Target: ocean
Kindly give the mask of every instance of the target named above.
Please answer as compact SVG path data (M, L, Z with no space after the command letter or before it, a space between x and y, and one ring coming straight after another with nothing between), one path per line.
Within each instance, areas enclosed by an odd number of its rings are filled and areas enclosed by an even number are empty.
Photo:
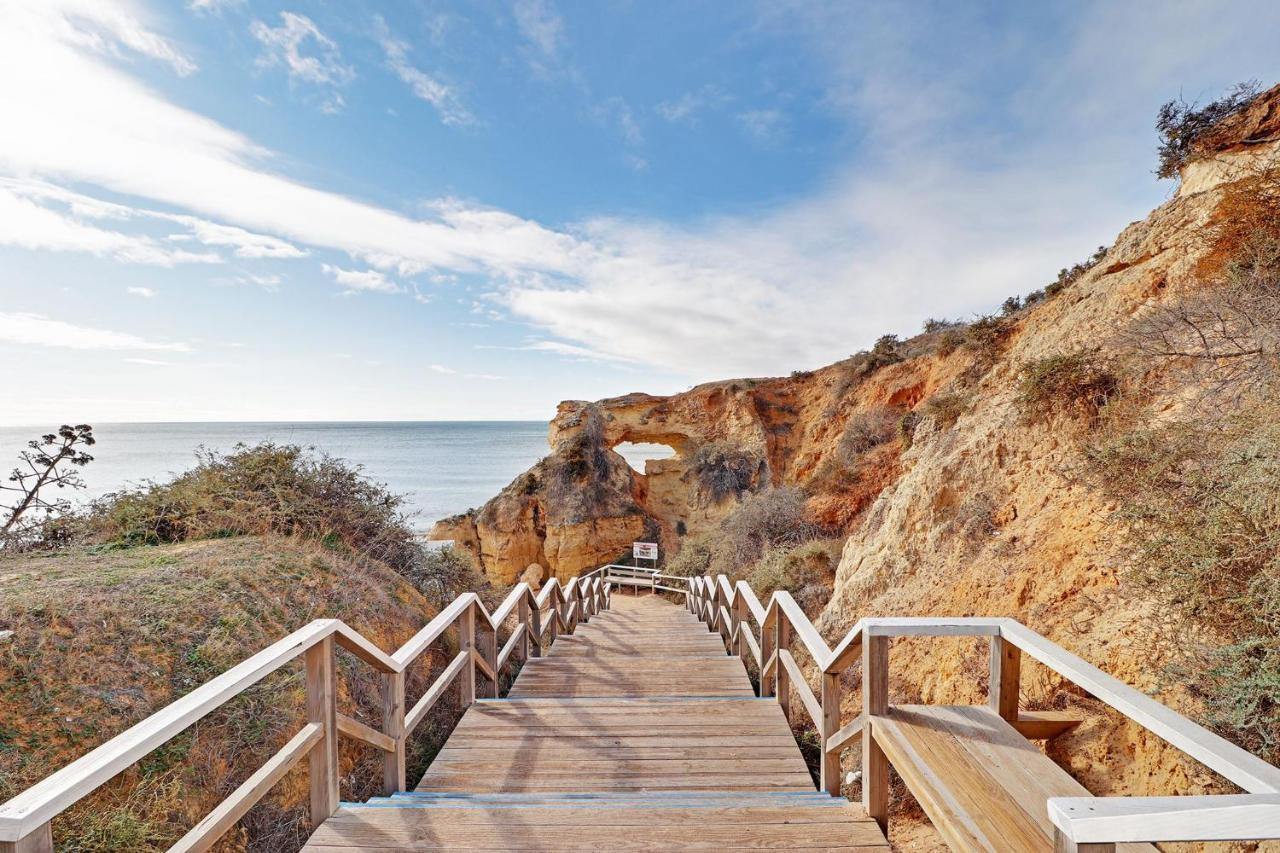
M151 479L163 481L194 466L198 446L227 452L239 443L252 444L269 441L307 446L360 465L369 477L386 485L391 492L404 496L415 528L426 531L438 519L479 506L549 452L546 421L480 422L124 423L95 424L94 461L80 471L88 488L65 496L81 502ZM7 476L27 442L51 427L4 427L0 427L0 470ZM644 459L670 455L669 448L650 445L631 445L617 450L642 471Z

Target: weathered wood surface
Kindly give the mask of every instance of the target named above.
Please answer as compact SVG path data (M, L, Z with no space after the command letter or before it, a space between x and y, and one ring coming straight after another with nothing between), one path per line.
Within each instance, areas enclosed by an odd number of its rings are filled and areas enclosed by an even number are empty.
M527 660L507 699L478 701L468 709L414 792L344 806L310 838L306 851L478 849L503 850L672 850L782 849L887 851L884 837L859 806L818 793L778 703L757 698L740 659L726 654L721 640L687 611L656 596L613 597L611 608L557 641L546 657Z
M1054 830L1045 804L1052 797L1088 797L1087 791L989 707L900 705L871 718L871 734L953 851L1053 852ZM1119 844L1116 849L1133 853L1155 850L1146 844Z

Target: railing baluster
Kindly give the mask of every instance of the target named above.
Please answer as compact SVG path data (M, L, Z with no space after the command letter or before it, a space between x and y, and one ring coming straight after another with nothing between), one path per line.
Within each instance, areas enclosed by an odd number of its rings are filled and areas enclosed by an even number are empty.
M306 706L308 721L320 725L323 733L321 740L312 747L309 756L310 816L313 830L336 811L339 797L338 784L337 719L335 673L335 653L333 636L329 635L306 650L305 661Z
M518 625L525 627L517 647L518 658L523 662L528 660L530 648L529 634L532 629L530 616L531 610L529 602L530 593L526 593L519 599L518 610Z
M864 726L862 736L862 798L865 812L879 824L881 831L887 833L888 805L888 777L889 763L887 757L873 737L873 716L888 713L888 673L889 637L866 635L863 640L863 682Z
M992 636L990 642L990 680L988 701L991 708L1002 718L1011 722L1017 722L1018 716L1021 651L1013 644L998 636Z
M775 680L777 700L787 720L791 722L791 691L789 674L780 662L775 667ZM791 643L791 627L789 619L783 612L779 611L775 623L775 651L780 654L784 650L789 650Z
M475 606L467 606L459 615L456 625L460 652L474 652L476 643L475 616ZM469 658L458 677L460 704L464 710L474 704L476 697L476 666L474 660Z
M406 789L406 741L404 729L405 717L405 672L382 673L382 695L383 705L382 732L395 740L395 751L384 753L383 789L385 797Z
M840 712L841 692L839 674L823 672L821 676L821 690L822 724L820 734L822 754L820 772L820 787L833 796L839 796L841 785L841 774L840 749L830 749L827 744L829 740L840 728Z

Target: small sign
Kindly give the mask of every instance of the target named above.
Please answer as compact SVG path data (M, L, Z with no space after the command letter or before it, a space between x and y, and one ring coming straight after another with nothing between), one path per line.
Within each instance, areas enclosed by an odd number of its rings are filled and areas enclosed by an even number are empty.
M658 543L633 542L633 557L637 559L658 560Z

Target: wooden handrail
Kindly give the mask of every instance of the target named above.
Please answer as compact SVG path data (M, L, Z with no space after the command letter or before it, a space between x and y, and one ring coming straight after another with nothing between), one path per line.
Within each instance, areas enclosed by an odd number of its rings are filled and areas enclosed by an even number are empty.
M1280 769L1213 733L1148 696L1123 683L1012 618L989 617L898 617L861 619L831 648L787 591L775 591L765 607L744 580L733 584L723 576L686 578L688 610L725 639L727 652L742 654L742 638L753 633L759 644L748 645L761 663L760 694L766 696L771 688L788 716L793 689L819 731L823 746L820 788L839 794L839 753L861 733L863 740L863 800L869 814L883 824L887 803L887 764L870 734L875 715L887 707L888 642L897 637L987 637L992 645L991 709L1016 723L1020 652L1025 653L1249 793L1243 795L1146 798L1049 798L1049 815L1060 835L1061 850L1075 850L1077 845L1167 841L1256 840L1280 838ZM861 657L863 661L863 713L841 728L839 675ZM814 693L788 647L796 639L812 659L821 680L820 696Z
M338 774L336 740L341 734L372 746L385 754L384 794L405 788L405 742L448 688L461 679L463 708L474 702L477 671L492 680L495 696L500 675L516 659L540 654L559 632L572 633L578 623L609 607L608 571L596 570L563 586L553 578L535 595L526 583L517 584L491 615L477 594L463 592L391 655L338 619L321 619L310 622L57 771L0 806L0 849L22 852L52 849L50 823L52 819L191 725L296 658L305 657L308 721L300 731L171 849L187 851L207 850L303 757L311 758L311 823L316 826L337 808ZM341 646L384 676L382 731L337 712L333 649ZM404 683L406 670L451 629L457 630L459 651L413 706L405 710ZM477 643L477 632L493 640L514 612L518 623L501 650ZM493 658L482 652L492 648Z

